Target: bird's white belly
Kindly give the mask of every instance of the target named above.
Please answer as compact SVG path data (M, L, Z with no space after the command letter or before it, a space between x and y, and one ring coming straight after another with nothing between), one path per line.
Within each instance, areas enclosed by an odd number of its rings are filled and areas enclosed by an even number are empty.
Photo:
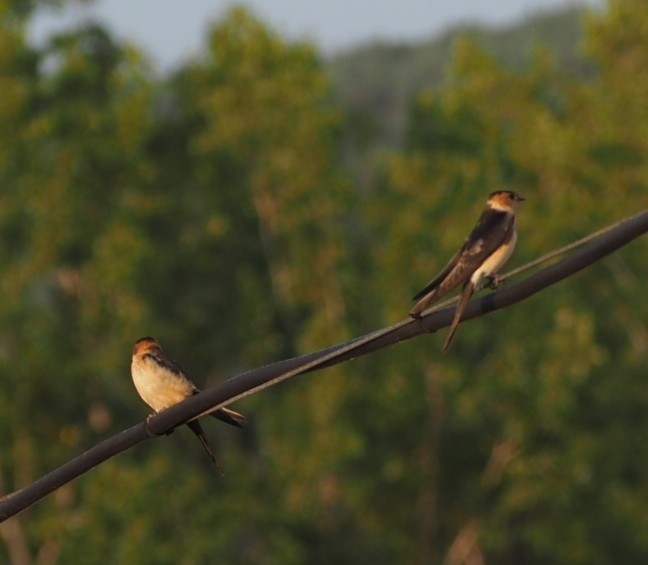
M194 393L194 389L189 381L149 361L133 362L132 369L132 375L135 388L143 400L155 411L159 412L184 400Z
M515 229L508 242L500 247L484 261L484 263L475 271L471 277L471 281L475 286L479 286L483 279L498 272L511 256L515 248L517 241L517 232Z

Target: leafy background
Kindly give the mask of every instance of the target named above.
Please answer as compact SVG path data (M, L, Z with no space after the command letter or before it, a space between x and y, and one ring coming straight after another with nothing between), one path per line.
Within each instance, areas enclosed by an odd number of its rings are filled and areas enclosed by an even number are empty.
M210 27L201 57L162 77L131 44L122 43L100 24L71 29L38 48L26 39L29 18L52 2L0 1L0 361L0 491L19 488L108 436L144 418L146 411L128 376L132 342L142 335L154 334L203 387L243 370L344 340L405 317L411 295L442 266L472 226L488 193L504 186L520 191L528 200L520 215L521 240L512 264L518 264L646 207L648 177L648 4L642 0L610 0L604 11L589 14L575 9L538 15L508 30L456 29L428 44L375 44L325 59L312 44L288 42L252 14L237 7ZM220 480L186 428L134 449L97 468L0 527L0 560L14 565L64 563L184 564L421 563L579 564L644 563L648 557L648 390L645 385L648 337L645 291L647 242L641 240L577 276L515 307L463 326L449 355L441 356L439 337L426 337L264 392L236 405L252 422L243 433L215 424L206 429L228 474Z

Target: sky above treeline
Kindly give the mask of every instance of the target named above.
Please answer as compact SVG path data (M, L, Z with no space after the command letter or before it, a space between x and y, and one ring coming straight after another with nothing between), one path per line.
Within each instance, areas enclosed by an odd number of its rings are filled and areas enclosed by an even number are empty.
M90 20L103 22L119 39L127 39L143 49L154 63L163 69L169 69L200 52L209 23L219 18L226 10L235 5L245 6L265 22L290 39L308 39L320 47L328 55L372 40L409 41L429 38L451 26L467 22L498 26L511 24L533 13L583 4L595 8L604 5L604 0L459 0L452 2L441 0L328 0L248 0L237 2L222 0L192 0L186 3L175 0L153 0L134 2L130 0L100 0L84 5L72 4L62 12L49 12L38 15L32 24L31 35L38 42L54 31Z

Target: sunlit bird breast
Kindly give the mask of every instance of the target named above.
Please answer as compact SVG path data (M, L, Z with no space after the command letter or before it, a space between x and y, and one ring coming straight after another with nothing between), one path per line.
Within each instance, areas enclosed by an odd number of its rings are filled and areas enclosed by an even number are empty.
M144 401L157 412L164 410L180 402L193 395L195 391L194 385L186 378L171 371L165 367L161 366L148 356L134 356L131 365L133 381L137 391Z
M484 278L498 272L502 266L506 263L511 256L515 248L517 241L517 230L514 226L508 241L500 246L496 251L492 253L474 273L471 277L471 282L478 287Z

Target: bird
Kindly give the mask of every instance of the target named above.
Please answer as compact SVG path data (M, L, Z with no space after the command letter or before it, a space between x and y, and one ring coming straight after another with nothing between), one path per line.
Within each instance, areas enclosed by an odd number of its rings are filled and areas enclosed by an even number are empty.
M438 275L412 298L417 301L409 313L412 318L419 319L428 307L459 285L463 283L463 289L450 328L443 345L442 351L446 352L452 341L465 309L473 293L481 287L486 280L490 280L491 284L495 284L497 280L497 273L511 256L517 243L517 224L515 214L519 204L525 200L522 196L511 190L501 190L490 193L486 205L475 227L469 235L462 246Z
M176 361L169 357L156 339L148 336L137 340L134 344L131 367L131 374L136 389L142 400L158 413L200 392ZM209 414L231 425L242 428L247 420L244 415L224 407ZM219 467L200 423L195 419L186 423L200 441L216 470L222 473Z

